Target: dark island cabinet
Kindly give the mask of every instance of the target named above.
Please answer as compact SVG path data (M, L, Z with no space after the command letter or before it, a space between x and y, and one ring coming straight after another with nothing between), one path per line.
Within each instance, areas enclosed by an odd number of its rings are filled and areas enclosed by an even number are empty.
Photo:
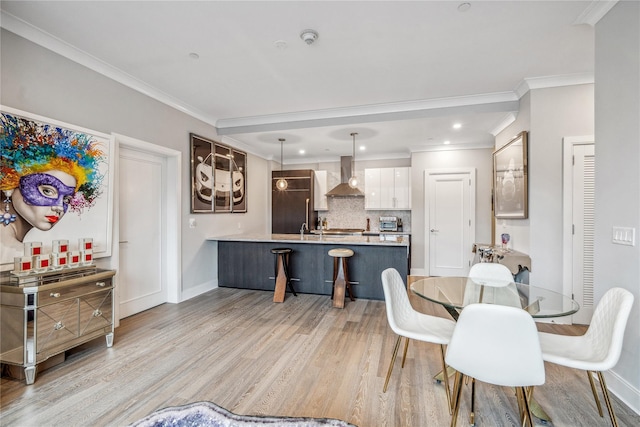
M293 250L290 259L290 271L295 292L326 295L332 295L333 258L328 256L327 252L334 247L347 247L354 250L354 256L348 260L349 276L355 298L384 300L381 279L382 271L390 267L396 268L406 281L409 269L407 246L373 245L338 245L334 243L318 244L281 242L218 241L218 286L225 287L264 290L273 290L275 283L274 275L275 257L270 251L274 248L287 247Z

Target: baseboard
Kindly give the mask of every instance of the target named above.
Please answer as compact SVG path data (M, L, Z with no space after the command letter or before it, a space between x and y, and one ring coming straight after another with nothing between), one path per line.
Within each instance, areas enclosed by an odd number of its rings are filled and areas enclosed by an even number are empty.
M609 370L604 373L606 382L609 390L612 393L636 413L640 415L640 390L636 389L623 378L621 377L613 371Z
M410 275L415 276L428 276L426 272L426 269L422 268L411 268L410 271Z
M185 301L198 296L214 289L218 288L218 282L217 278L212 280L208 281L194 287L183 290L182 295L181 302Z

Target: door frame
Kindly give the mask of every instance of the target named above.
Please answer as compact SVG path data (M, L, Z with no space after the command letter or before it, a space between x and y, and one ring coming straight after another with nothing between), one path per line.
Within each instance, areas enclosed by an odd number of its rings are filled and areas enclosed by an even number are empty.
M562 265L562 270L563 286L562 293L565 295L573 295L573 190L573 150L575 145L582 145L595 144L595 139L594 135L587 135L585 136L563 137L563 195L562 199L563 207L563 220L562 233L563 239L562 252L563 256ZM572 323L573 316L569 316L561 323Z
M469 213L471 221L469 233L470 235L471 244L475 243L476 231L476 168L436 168L434 169L425 169L423 177L424 199L424 232L425 252L424 257L425 273L428 277L431 271L430 254L430 233L429 229L430 219L430 213L429 209L430 195L429 183L431 175L468 174L470 181L470 190L469 195L470 211ZM469 250L469 254L471 254L472 248L470 245Z
M167 184L163 195L167 226L164 230L163 238L166 242L166 250L163 254L162 266L167 286L167 303L179 303L182 299L181 272L181 231L180 227L181 221L181 178L182 152L119 134L113 132L112 137L115 143L115 158L119 160L115 162L115 194L118 195L120 187L119 176L120 170L119 165L120 147L126 147L127 149L151 154L165 158L166 162L166 168L163 172L164 180ZM113 267L118 270L120 252L118 243L119 241L119 197L114 197L114 211L115 219L114 224ZM119 313L120 295L116 286L116 308L115 318L119 319Z

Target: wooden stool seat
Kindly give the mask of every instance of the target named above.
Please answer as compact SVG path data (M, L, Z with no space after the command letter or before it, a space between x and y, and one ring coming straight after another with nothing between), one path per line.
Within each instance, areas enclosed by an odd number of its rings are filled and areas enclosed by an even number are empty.
M354 255L354 251L347 248L335 248L328 251L328 255L334 258L333 287L332 293L333 307L338 308L344 308L345 294L347 290L351 301L355 301L349 281L347 259Z
M344 248L335 248L328 251L328 255L334 257L350 257L354 255L354 254L353 250Z
M291 279L288 264L289 266L289 256L294 251L290 248L273 248L270 252L276 255L275 262L275 285L273 302L284 302L286 290L287 285L293 294L296 297L297 295L291 283Z

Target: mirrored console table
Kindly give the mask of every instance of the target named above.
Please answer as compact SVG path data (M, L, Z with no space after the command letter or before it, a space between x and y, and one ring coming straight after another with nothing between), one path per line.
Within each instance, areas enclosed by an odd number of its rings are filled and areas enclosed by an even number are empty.
M0 360L2 364L23 367L26 384L34 384L37 366L51 358L79 345L101 336L106 336L107 348L113 345L114 317L114 291L113 282L114 270L104 270L93 266L83 267L23 275L18 276L9 272L0 272Z

